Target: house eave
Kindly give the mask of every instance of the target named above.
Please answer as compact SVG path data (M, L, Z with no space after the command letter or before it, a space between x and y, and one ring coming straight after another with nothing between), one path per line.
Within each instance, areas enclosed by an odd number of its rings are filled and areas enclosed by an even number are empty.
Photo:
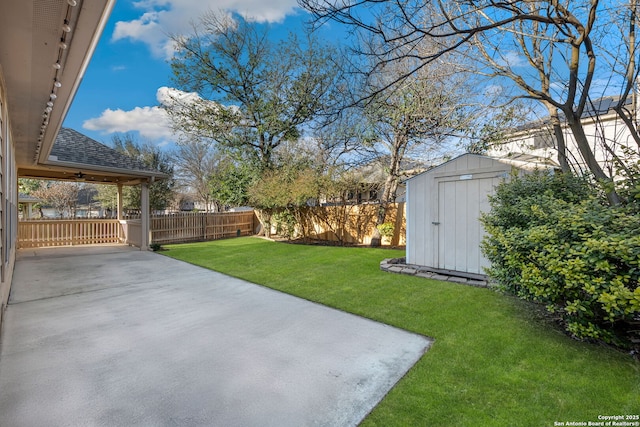
M19 167L35 168L46 162L59 130L70 106L116 0L76 0L76 6L65 0L0 1L0 62L7 92L7 104L15 151L16 162ZM47 113L47 102L54 102L51 111ZM70 26L68 32L63 29L65 23ZM60 69L53 68L55 63L60 63ZM53 92L55 99L50 98Z

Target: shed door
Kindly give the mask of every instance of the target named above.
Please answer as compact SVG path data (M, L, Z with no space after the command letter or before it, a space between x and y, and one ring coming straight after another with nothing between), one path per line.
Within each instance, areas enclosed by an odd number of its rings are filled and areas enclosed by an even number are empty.
M493 193L495 187L501 182L502 178L498 177L487 178L449 181L442 181L438 183L438 200L437 239L433 240L437 247L433 249L437 259L435 264L441 269L480 274L484 274L483 267L488 266L488 262L481 253L480 244L484 234L484 230L479 220L481 212L489 211L488 195Z

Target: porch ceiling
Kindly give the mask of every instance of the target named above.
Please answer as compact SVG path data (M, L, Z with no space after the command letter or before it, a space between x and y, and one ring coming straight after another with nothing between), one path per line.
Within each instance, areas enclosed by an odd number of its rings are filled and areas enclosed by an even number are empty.
M116 0L19 0L0 2L0 65L6 89L6 95L12 139L14 143L16 162L20 169L31 176L37 171L52 178L56 172L46 165L55 139L74 96L112 8ZM47 104L53 102L52 110L46 114ZM59 69L53 66L57 63L61 65Z
M44 166L40 166L36 169L21 168L19 171L19 178L29 178L68 181L85 182L99 184L112 184L135 185L144 182L149 182L155 178L147 176L134 176L130 174L123 174L122 170L106 171L100 171L95 168L87 167L87 165L70 165L66 166L54 166L50 165Z

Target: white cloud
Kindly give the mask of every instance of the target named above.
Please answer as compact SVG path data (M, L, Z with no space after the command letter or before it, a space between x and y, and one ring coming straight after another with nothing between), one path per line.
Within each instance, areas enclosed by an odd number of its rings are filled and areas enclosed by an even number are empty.
M83 128L104 134L134 132L138 132L140 136L162 144L167 141L176 139L167 113L161 106L142 106L127 111L120 109L105 109L99 117L89 119L83 122ZM156 99L160 105L171 106L178 104L187 104L203 100L195 92L184 92L177 89L166 87L160 87L156 93Z
M501 55L501 58L497 60L498 64L503 66L507 66L512 68L525 66L527 63L526 59L520 54L514 51L509 51Z
M297 0L149 0L141 0L133 4L143 12L138 19L117 22L112 37L113 41L128 39L134 41L140 41L148 45L155 57L170 58L174 51L172 43L168 36L190 33L191 23L208 10L237 12L246 18L261 22L281 22L288 14L295 13L297 6Z
M143 107L136 107L128 112L121 109L105 109L99 117L86 120L83 124L83 128L108 134L120 132L139 132L140 136L152 140L161 142L165 140L173 139L173 134L166 111L156 106L150 107L147 106Z
M491 85L487 85L484 89L484 94L487 96L497 96L503 93L504 89L501 85L489 84Z
M203 99L195 92L186 92L173 88L165 87L163 86L158 89L156 93L156 98L160 104L166 106L170 107L179 104L187 104L197 102Z

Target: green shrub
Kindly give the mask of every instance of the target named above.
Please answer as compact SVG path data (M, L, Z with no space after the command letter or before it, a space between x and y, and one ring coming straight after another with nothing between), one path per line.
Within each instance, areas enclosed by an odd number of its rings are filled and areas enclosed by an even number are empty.
M293 213L289 209L285 209L274 213L272 217L272 221L276 226L276 234L277 234L290 240L295 237L297 221Z
M376 226L376 227L380 233L381 236L386 237L393 237L395 230L395 225L392 223L387 223L380 224Z
M640 215L625 207L609 207L602 203L593 189L584 181L569 175L549 175L536 173L523 177L514 177L511 182L502 184L490 200L492 211L482 217L487 234L483 243L483 251L492 264L487 272L501 289L545 305L548 311L557 314L570 334L581 339L592 339L627 347L640 337L637 330L640 317L640 289L637 284L640 277Z
M624 158L625 167L619 167L616 171L617 175L623 179L616 181L616 190L627 207L634 212L640 214L640 159L637 153L632 150L627 149L623 149L625 153Z

